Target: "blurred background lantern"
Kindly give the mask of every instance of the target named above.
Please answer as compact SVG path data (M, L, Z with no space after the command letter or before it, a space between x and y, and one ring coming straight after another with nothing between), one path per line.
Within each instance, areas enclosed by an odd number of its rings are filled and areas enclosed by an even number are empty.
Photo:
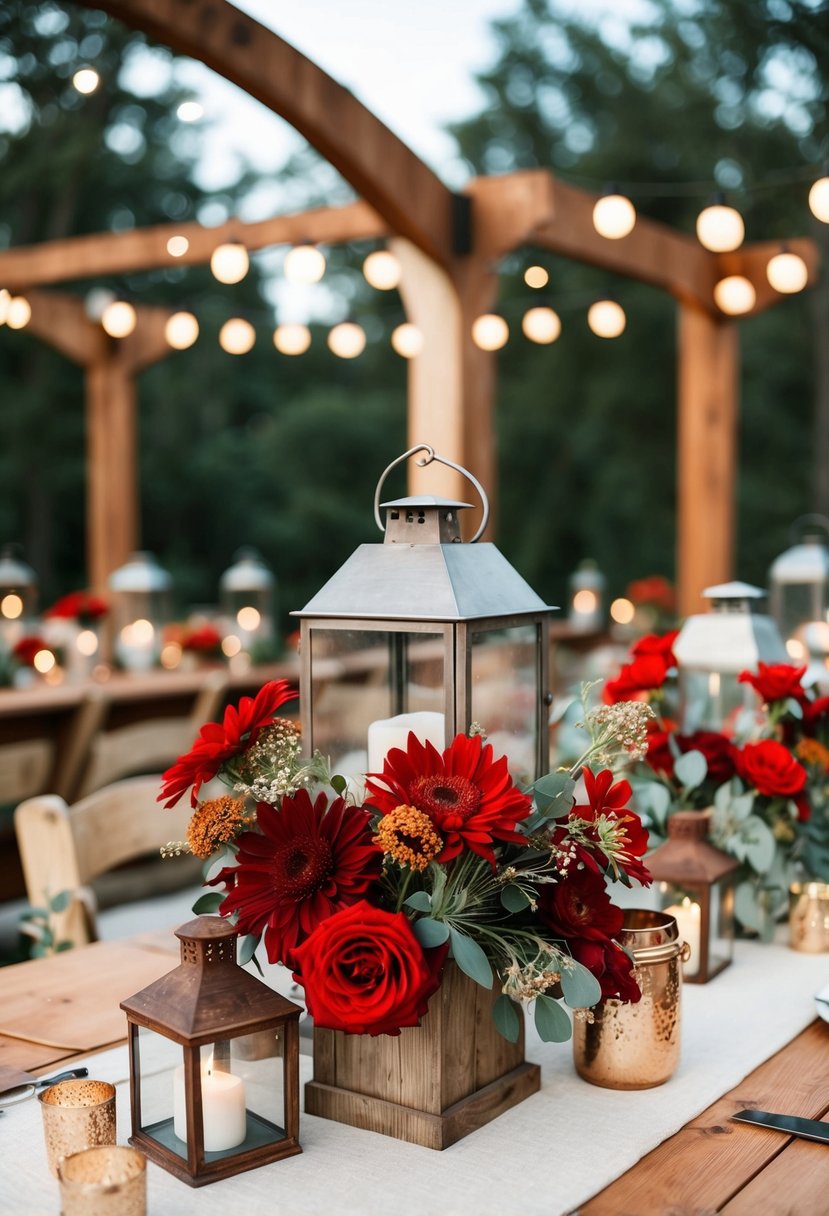
M170 606L171 576L159 564L154 555L148 552L136 552L119 568L109 576L108 584L112 600L112 620L114 657L119 665L130 671L143 671L154 667L159 662L162 640L162 627L170 618Z
M34 571L18 556L16 545L8 544L0 551L0 642L8 651L22 638L36 616L37 602L37 583Z
M584 559L569 578L569 592L568 619L574 630L589 632L600 630L604 623L604 604L605 578L593 559Z
M800 664L816 657L824 659L829 651L827 636L829 628L829 521L821 515L809 515L798 518L792 526L791 537L795 542L772 562L769 574L769 594L770 610L780 629L791 661Z
M225 634L223 649L231 657L230 651L258 657L263 651L272 649L274 641L275 594L276 580L255 549L246 547L235 553L233 563L222 575L220 581L220 604ZM238 651L229 641L234 638L239 640Z

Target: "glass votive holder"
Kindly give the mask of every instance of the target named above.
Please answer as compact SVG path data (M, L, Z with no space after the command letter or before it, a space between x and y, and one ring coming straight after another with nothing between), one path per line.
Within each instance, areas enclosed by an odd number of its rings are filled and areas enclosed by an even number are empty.
M38 1095L42 1112L48 1165L52 1174L57 1177L59 1165L64 1158L88 1148L101 1145L114 1145L116 1140L116 1088L108 1082L85 1079L71 1079L51 1086Z
M829 884L814 881L792 883L789 889L790 896L789 911L790 945L792 949L802 952L817 953L829 951Z
M61 1202L61 1216L146 1216L146 1157L136 1149L124 1146L102 1145L80 1151L64 1158L58 1170Z

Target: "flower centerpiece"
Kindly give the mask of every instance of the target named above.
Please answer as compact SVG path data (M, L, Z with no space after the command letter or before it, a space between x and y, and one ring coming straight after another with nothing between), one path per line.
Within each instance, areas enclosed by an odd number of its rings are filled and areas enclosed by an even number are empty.
M671 648L676 632L647 636L638 640L616 678L607 682L602 696L611 704L621 697L642 699L654 709L645 759L632 776L635 804L649 825L655 844L670 814L676 810L711 809L710 841L742 864L735 896L735 915L744 928L770 938L777 920L786 910L790 883L796 878L829 879L829 700L802 686L806 668L783 663L759 663L757 671L743 671L737 679L755 690L758 708L737 714L720 731L698 730L684 735L675 725L675 661Z
M649 883L643 860L648 836L630 805L631 784L613 779L610 765L622 755L632 758L644 753L649 708L632 703L600 708L587 716L589 744L571 769L546 775L526 791L519 788L482 734L458 735L442 751L410 734L405 748L392 748L379 772L367 774L363 802L355 802L345 778L329 772L323 756L303 757L296 725L275 715L295 694L284 681L274 681L226 712L223 722L204 725L193 747L165 773L160 798L170 807L189 791L194 810L186 841L169 843L166 854L187 850L207 860L210 891L195 908L231 917L244 938L242 956L250 959L261 941L269 962L289 966L302 986L315 1026L360 1035L397 1035L423 1018L448 961L488 992L497 987L492 1014L500 1031L509 1041L518 1038L521 1004L531 1004L541 1039L563 1041L570 1036L570 1022L558 999L579 1011L607 998L633 1002L640 997L630 957L614 940L622 926L622 913L606 893L605 878ZM224 796L200 799L201 787L216 776L230 788Z
M99 634L100 627L109 610L108 601L90 591L80 590L65 594L44 611L42 627L45 639L50 648L55 652L69 679L79 681L87 677L98 658L101 640Z

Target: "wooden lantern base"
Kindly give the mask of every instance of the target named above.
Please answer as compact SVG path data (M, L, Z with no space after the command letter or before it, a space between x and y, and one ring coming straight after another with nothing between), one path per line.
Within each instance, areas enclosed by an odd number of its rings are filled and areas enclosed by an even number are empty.
M517 1044L508 1043L496 1030L491 1011L499 989L488 993L448 963L441 983L419 1027L404 1028L398 1036L348 1035L340 1031L314 1029L314 1078L305 1087L305 1112L436 1149L444 1149L539 1090L540 1068L524 1061L523 1024Z

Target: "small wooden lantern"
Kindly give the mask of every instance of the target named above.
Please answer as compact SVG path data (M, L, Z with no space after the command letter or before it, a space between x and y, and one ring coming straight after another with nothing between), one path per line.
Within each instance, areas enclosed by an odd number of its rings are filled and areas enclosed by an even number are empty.
M683 965L683 978L689 983L706 983L731 963L733 955L734 925L734 885L739 863L709 843L707 837L710 825L710 814L699 811L678 811L668 818L668 839L648 856L647 863L663 910L676 918L680 937L690 946L690 957Z
M157 1163L191 1186L200 1186L303 1151L298 1142L299 1108L299 1008L236 965L236 930L222 917L200 917L175 930L181 942L181 965L120 1005L128 1015L132 1133L129 1141Z

